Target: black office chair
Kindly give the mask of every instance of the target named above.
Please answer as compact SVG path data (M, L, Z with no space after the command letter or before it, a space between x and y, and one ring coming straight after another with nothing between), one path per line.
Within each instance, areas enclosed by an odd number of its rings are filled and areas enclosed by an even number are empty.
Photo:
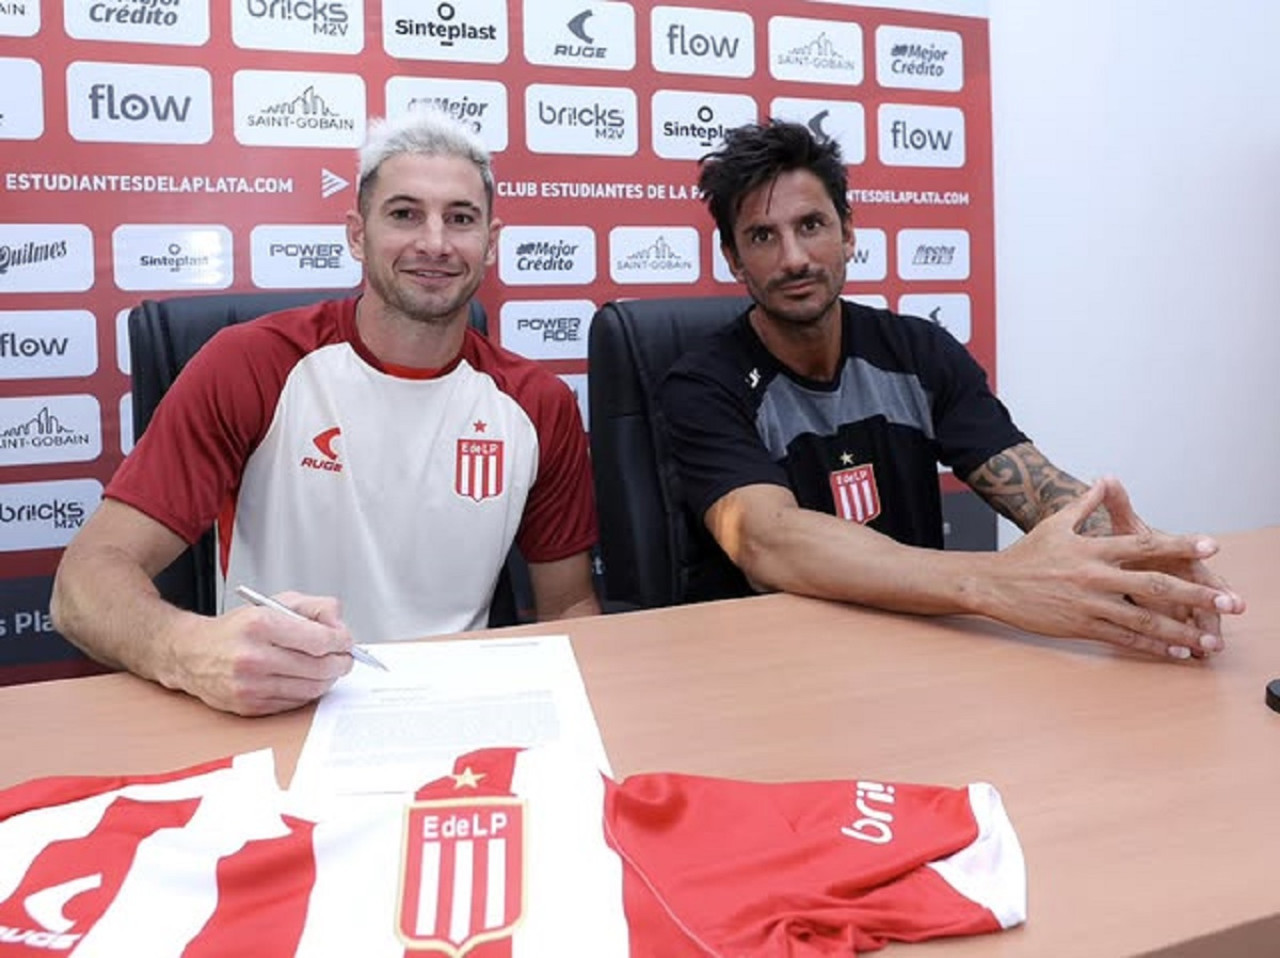
M253 319L270 312L348 295L341 291L298 291L201 294L160 300L145 300L131 310L128 321L133 401L133 423L135 439L144 433L160 400L197 350L221 328ZM214 532L210 530L156 577L155 582L162 596L179 607L212 616L217 612ZM532 602L516 589L528 580L514 548L500 577L490 613L489 624L494 627L519 623ZM487 317L479 301L471 300L470 324L482 333L487 333Z
M590 437L600 529L605 599L610 608L651 608L684 602L690 572L697 561L689 515L682 507L680 484L670 453L667 429L657 402L656 390L666 372L680 355L743 312L751 303L744 297L690 297L609 302L594 315L589 338L589 397Z

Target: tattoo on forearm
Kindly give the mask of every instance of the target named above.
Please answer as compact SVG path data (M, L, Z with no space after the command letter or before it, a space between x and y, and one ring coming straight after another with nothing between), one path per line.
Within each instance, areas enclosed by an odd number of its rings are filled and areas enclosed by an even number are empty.
M1028 531L1045 518L1055 513L1080 496L1087 488L1086 484L1052 465L1032 443L1022 443L994 456L966 478L966 482L995 510L1015 523L1024 531ZM1110 533L1110 521L1105 509L1100 508L1090 515L1081 528L1081 532L1092 535L1104 535Z

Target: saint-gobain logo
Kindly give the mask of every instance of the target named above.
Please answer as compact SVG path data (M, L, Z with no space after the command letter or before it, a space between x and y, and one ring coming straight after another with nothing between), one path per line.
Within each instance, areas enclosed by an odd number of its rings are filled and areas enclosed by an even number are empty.
M96 397L83 395L53 396L0 399L0 465L25 465L93 460L101 453L101 414Z
M97 480L81 479L48 482L12 483L0 486L0 552L24 551L46 548L60 548L66 545L101 500L102 486Z
M863 81L862 58L862 33L859 25L789 17L774 17L769 21L770 73L778 79L802 82L858 85Z
M618 227L610 232L610 271L613 281L620 284L680 284L696 282L700 276L698 232L694 227L671 227L660 228L640 227Z
M634 155L637 150L637 102L633 90L619 88L531 84L526 91L526 123L529 150L536 153L610 155Z

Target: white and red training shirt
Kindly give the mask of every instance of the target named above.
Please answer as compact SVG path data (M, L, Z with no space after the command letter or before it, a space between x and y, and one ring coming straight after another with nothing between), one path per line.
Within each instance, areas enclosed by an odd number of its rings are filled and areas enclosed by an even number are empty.
M354 298L288 310L220 331L193 357L166 396L137 446L109 483L105 494L139 509L191 543L217 520L220 568L225 585L247 584L268 593L290 589L342 598L345 621L362 640L396 639L483 627L499 571L514 539L529 562L554 561L587 550L596 540L595 510L585 434L573 393L551 373L468 329L458 361L433 373L388 368L369 353L356 334Z
M361 956L365 958L540 958L567 954L602 958L738 958L852 955L898 941L999 931L1025 920L1025 874L1021 850L995 789L983 783L959 788L859 781L760 784L673 774L645 774L615 784L562 748L484 749L458 759L453 773L408 796L367 796L317 803L276 789L269 753L260 752L162 777L42 779L0 793L0 958L35 958L50 954L165 958Z

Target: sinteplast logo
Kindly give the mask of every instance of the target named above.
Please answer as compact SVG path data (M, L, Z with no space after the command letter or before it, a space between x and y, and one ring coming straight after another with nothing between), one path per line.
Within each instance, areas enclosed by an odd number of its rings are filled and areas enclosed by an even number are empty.
M233 277L232 234L226 226L214 225L122 224L113 231L112 243L116 285L125 290L219 289L230 285Z
M652 146L655 153L665 159L698 159L720 144L728 130L757 119L758 109L754 98L741 94L698 93L687 91L659 90L652 97L652 113L653 119Z
M504 63L508 54L508 35L506 0L447 0L441 2L414 0L383 0L384 46L389 55L402 58L491 63Z

